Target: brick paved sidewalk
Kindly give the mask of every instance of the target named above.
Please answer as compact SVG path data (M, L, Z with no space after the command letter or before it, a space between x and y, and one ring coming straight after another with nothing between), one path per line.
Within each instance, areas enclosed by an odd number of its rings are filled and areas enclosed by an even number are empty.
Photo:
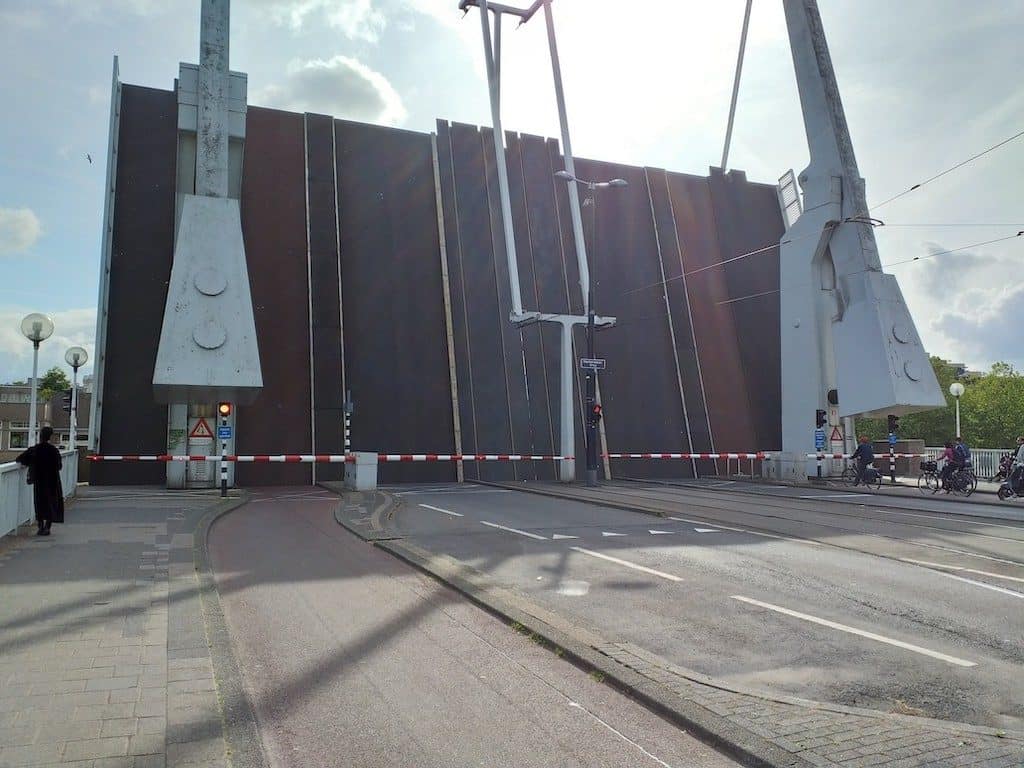
M213 494L142 489L82 488L78 499L68 508L65 525L55 525L50 538L38 538L27 528L19 536L0 539L0 767L73 765L79 768L166 768L227 765L222 723L194 565L192 533L198 523L220 500Z
M605 643L594 647L601 653L678 695L760 736L789 753L815 766L826 768L945 768L975 766L979 768L1018 768L1024 765L1024 743L1019 734L1008 734L992 729L915 717L889 715L879 712L807 701L787 696L770 697L719 685L712 680L683 669L634 645Z

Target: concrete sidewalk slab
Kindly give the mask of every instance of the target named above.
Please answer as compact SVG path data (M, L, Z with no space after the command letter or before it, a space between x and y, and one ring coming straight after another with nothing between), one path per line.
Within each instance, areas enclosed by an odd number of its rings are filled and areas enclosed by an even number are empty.
M150 488L81 488L62 525L54 526L52 537L38 538L25 530L0 542L0 750L0 767L73 765L94 768L178 768L228 765L220 709L193 550L196 526L222 503L215 493L171 492Z

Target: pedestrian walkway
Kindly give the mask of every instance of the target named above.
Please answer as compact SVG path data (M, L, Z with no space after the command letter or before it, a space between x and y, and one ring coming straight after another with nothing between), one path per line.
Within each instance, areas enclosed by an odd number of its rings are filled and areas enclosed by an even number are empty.
M193 530L221 499L207 492L169 492L152 489L81 489L77 500L68 506L65 525L55 525L52 537L36 538L32 527L0 540L0 766L75 766L79 768L180 768L188 766L226 766L224 738L193 553Z

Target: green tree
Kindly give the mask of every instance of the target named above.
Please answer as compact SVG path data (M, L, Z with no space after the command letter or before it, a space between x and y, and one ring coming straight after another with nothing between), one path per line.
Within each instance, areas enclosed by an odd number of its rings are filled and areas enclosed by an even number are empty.
M55 366L50 369L40 378L39 385L39 393L40 401L45 401L50 399L54 393L66 390L71 387L71 383L66 374L60 367Z

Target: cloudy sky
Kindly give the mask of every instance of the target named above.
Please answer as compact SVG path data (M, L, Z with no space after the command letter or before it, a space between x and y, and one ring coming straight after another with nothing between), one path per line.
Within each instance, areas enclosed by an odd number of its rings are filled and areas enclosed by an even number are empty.
M120 55L122 81L170 89L179 62L197 59L199 0L0 0L0 42L11 65L0 71L4 108L0 137L0 382L30 375L30 347L16 328L26 311L46 311L57 321L56 339L43 345L43 365L56 363L71 343L93 346L112 55ZM1023 130L1024 0L819 0L869 201L882 201ZM436 117L487 125L489 118L477 11L462 19L457 0L234 0L231 67L248 73L251 103L430 131ZM554 5L576 154L701 174L720 159L744 0L557 0ZM884 263L927 257L894 267L929 352L982 367L1002 358L1024 369L1024 348L1011 334L1024 315L1024 238L941 254L1024 230L1024 137L874 212L888 226L877 231ZM775 181L785 170L806 165L807 153L780 0L755 0L730 164L757 181ZM543 24L540 17L504 39L504 122L508 130L558 135Z

